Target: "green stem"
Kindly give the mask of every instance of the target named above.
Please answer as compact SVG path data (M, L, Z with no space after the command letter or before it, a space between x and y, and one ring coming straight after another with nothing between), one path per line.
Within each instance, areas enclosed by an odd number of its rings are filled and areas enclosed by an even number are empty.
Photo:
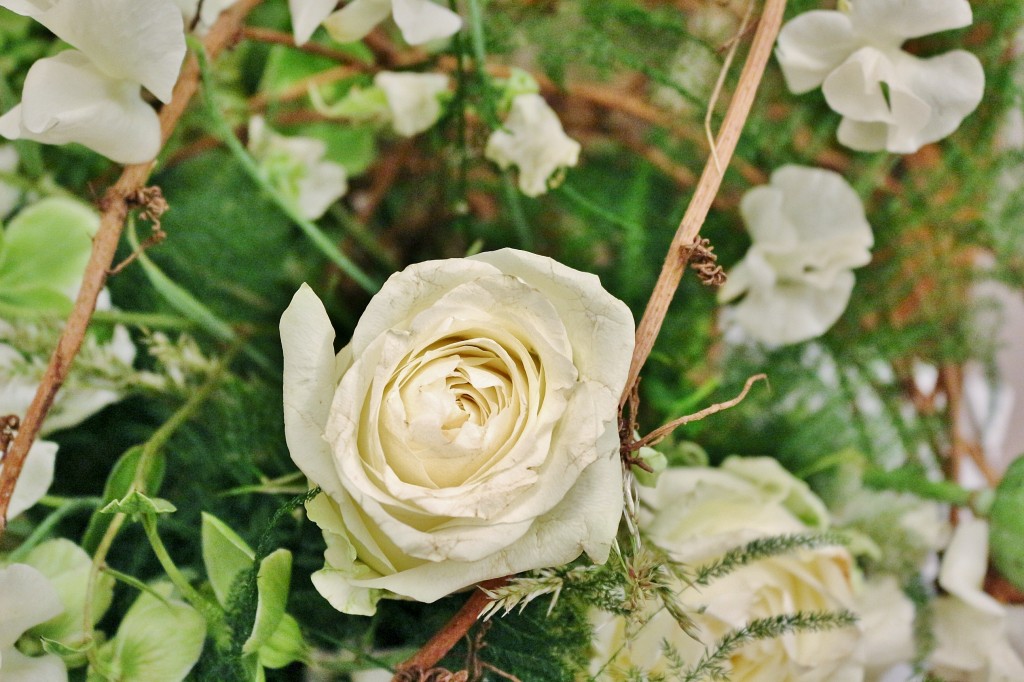
M204 597L191 585L175 564L167 551L157 530L157 515L147 514L142 517L142 524L147 537L157 559L168 577L185 599L203 615L209 625L220 622L222 618L222 612L220 608Z
M50 533L57 524L66 517L80 510L99 507L101 499L96 497L88 497L86 498L68 499L54 511L48 515L18 547L8 555L7 560L11 563L21 562L30 551L48 537Z
M137 327L186 330L196 328L196 323L183 317L157 313L143 313L115 310L95 311L92 316L92 321L113 324L124 324ZM67 312L32 308L25 308L0 301L0 317L7 320L19 319L64 321L67 316Z
M339 205L335 205L330 210L331 216L335 218L345 231L347 235L351 238L373 258L381 266L392 271L400 269L398 265L388 252L381 246L370 232L354 216Z
M266 180L256 163L239 141L231 127L219 110L214 99L214 87L205 50L198 42L192 41L200 67L204 102L214 125L214 133L228 148L250 178L260 187L279 209L299 227L320 251L325 256L368 293L376 293L380 285L340 251L333 241L317 226L299 213L294 205Z
M503 188L510 211L518 242L520 247L526 250L533 250L533 239L530 227L522 204L522 200L517 188L509 172L503 172L502 177Z
M481 0L468 0L469 21L476 73L482 90L483 110L484 118L492 129L499 128L501 124L498 116L497 107L493 97L490 85L490 78L486 71L487 58L485 32L483 22L483 15Z
M901 468L889 471L877 469L869 469L863 473L863 483L870 488L912 493L922 498L960 506L970 505L976 494L950 481L929 481L922 472L909 468Z

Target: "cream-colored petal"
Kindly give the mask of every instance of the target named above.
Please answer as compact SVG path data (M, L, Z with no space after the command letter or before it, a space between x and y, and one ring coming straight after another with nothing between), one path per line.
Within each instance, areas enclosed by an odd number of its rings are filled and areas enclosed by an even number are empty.
M805 341L823 334L839 319L845 309L852 291L855 279L851 272L845 271L837 273L833 286L827 289L820 289L796 283L783 283L770 290L751 289L740 303L736 305L732 313L736 321L751 337L768 344L790 344Z
M160 129L158 115L142 98L137 84L127 81L110 79L95 68L85 55L75 50L68 50L54 57L38 60L30 69L25 82L22 103L0 119L0 134L11 139L23 138L50 144L80 143L118 163L142 163L154 158L160 149Z
M439 96L448 91L450 77L444 74L434 73L400 73L383 71L374 76L374 84L383 91L387 100L393 128L399 134L408 137L418 134L432 127L441 116L442 108Z
M862 122L844 116L837 130L837 138L840 143L853 150L867 152L884 150L888 141L890 126L884 122Z
M56 591L45 576L36 569L24 564L12 564L4 568L0 568L0 649L10 648L25 631L60 614L65 609ZM6 681L6 666L3 671Z
M448 37L458 32L462 26L462 19L458 14L445 7L430 0L393 0L393 17L402 32L403 38L411 45L419 45L430 41Z
M957 526L944 554L938 578L939 583L942 588L977 610L996 615L1002 614L1003 608L996 600L982 590L982 586L987 568L989 527L986 521L972 518L963 518Z
M778 189L785 198L780 208L788 223L794 227L797 239L803 244L809 242L842 239L847 244L862 247L864 256L870 257L866 250L873 245L873 234L866 217L862 201L850 184L839 174L831 170L793 165L787 165L772 171L771 186ZM858 256L844 267L855 267L866 264L868 260Z
M16 649L12 647L0 652L3 682L68 682L67 670L64 663L58 656L50 654L39 656L26 656Z
M867 39L890 39L897 42L938 32L968 26L972 21L972 12L968 0L856 0L850 3L849 17L856 31Z
M776 54L789 90L796 94L801 94L819 87L828 75L861 45L854 32L848 16L840 12L825 10L813 10L801 14L785 24L779 34Z
M49 441L36 440L31 447L13 493L8 510L8 518L13 518L34 505L48 491L53 479L56 453L58 448L57 444ZM0 462L0 472L4 466Z
M891 56L873 47L864 47L852 55L828 75L821 87L826 100L833 110L845 116L864 122L892 122L892 116L886 96L881 86L882 82L889 84L896 76L896 68L892 61Z
M315 31L337 7L338 0L289 0L289 8L296 45L302 45L307 42Z
M392 0L354 0L336 12L330 15L323 23L329 34L334 40L344 43L359 40L369 33L374 27L390 15L392 8Z

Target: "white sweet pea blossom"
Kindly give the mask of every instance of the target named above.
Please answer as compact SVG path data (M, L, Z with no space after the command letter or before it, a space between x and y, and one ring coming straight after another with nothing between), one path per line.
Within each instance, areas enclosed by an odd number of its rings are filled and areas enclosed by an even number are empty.
M399 134L406 137L411 137L428 129L435 124L442 114L442 96L448 93L449 79L448 75L436 73L402 73L385 71L377 74L374 78L374 85L384 93L387 103L393 128Z
M56 590L46 576L33 567L23 564L13 564L0 569L0 678L5 682L66 682L68 678L66 668L60 657L50 654L35 657L23 655L14 645L24 632L61 614L64 610L64 606Z
M288 0L296 43L300 45L307 42L321 22L333 38L340 42L350 42L362 39L377 25L392 15L404 38L412 46L451 36L461 29L462 21L459 15L431 0L353 0L339 10L334 11L338 3L334 0Z
M280 135L269 128L262 117L256 116L250 119L248 147L273 185L293 202L303 216L312 220L320 218L326 210L347 192L347 172L343 166L323 159L328 147L322 140L306 137Z
M840 11L820 10L807 12L786 23L779 35L777 55L790 91L799 94L821 87L829 107L844 116L838 130L838 141L853 149L864 151L886 150L897 153L911 153L954 132L962 120L978 106L984 89L984 75L979 59L964 50L956 50L923 60L900 49L905 40L969 25L973 18L968 0L858 0L840 3Z
M855 279L851 269L869 263L873 236L859 197L841 176L829 170L789 165L774 171L769 185L749 190L741 201L740 211L753 242L743 260L730 271L727 283L719 290L719 302L727 303L744 296L731 311L733 319L751 337L770 344L792 344L822 335L840 316L848 303Z
M489 138L485 150L485 156L505 169L513 165L517 166L519 173L519 189L528 196L535 197L547 192L552 175L560 170L577 165L580 149L580 144L566 135L556 114L539 94L527 94L517 95L512 101L511 110L501 129L493 132Z
M306 505L309 518L321 527L326 541L325 568L312 576L314 586L338 611L372 615L378 599L389 594L429 602L483 580L535 568L563 565L585 552L598 563L607 559L622 510L622 471L618 453L617 407L635 340L631 311L602 288L598 279L538 255L507 249L466 258L422 262L392 276L367 306L347 346L335 354L333 328L321 302L307 285L300 289L280 320L284 358L284 412L287 443L294 462L323 492Z
M934 601L934 625L936 647L928 661L935 672L944 679L972 682L1018 682L1024 679L1024 664L1008 641L1007 608L982 590L982 586L988 563L988 524L984 521L969 518L961 520L945 553L939 575L939 583L948 594Z
M119 163L139 163L153 159L160 149L160 128L156 111L142 99L140 87L145 87L163 102L168 102L186 50L181 13L172 0L0 0L0 6L37 20L74 48L36 62L27 74L21 103L0 117L0 134L9 139L28 139L51 144L80 143Z

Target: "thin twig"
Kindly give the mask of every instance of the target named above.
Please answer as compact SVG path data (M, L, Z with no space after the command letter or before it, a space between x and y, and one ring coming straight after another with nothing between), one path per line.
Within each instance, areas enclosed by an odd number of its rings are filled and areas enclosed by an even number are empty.
M82 343L99 295L103 288L118 245L129 209L130 200L145 184L155 163L127 165L118 180L107 191L100 202L101 220L77 298L39 387L6 457L0 477L0 535L6 528L8 507L29 450L67 375ZM189 55L172 93L172 100L160 110L162 141L166 142L198 87L199 69L194 55ZM240 0L222 14L203 41L208 54L217 55L236 41L244 17L263 0Z
M484 590L493 590L505 584L509 579L504 577L483 582L476 588L466 602L447 623L410 658L398 666L394 680L399 682L403 680L414 679L419 672L431 669L464 637L486 607L490 598Z
M736 405L744 400L754 384L761 379L767 381L767 376L763 374L758 374L748 378L742 390L736 397L723 402L714 404L695 413L681 417L659 427L640 439L631 443L629 450L636 450L649 445L654 445L680 426L700 420Z
M245 39L260 42L283 45L307 53L328 58L333 60L351 65L361 69L370 69L370 65L356 57L351 53L346 52L313 42L308 42L300 46L295 44L292 34L261 27L247 26L242 29L242 34Z
M691 201L674 236L660 274L636 333L636 344L625 388L620 399L620 408L624 406L650 353L687 264L683 249L694 243L720 186L723 176L713 158L708 159ZM723 166L728 166L751 107L780 27L786 0L766 0L764 8L748 56L716 142L716 147Z
M724 173L724 169L720 161L711 125L713 112L724 87L726 77L730 70L739 46L741 38L747 30L754 6L753 0L747 0L747 6L736 34L729 40L727 53L717 79L706 110L704 121L704 130L711 154L720 175Z

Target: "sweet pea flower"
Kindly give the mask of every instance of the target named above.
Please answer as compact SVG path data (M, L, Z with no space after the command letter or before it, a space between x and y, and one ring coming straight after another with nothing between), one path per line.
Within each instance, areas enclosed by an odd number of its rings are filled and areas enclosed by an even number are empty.
M792 344L820 336L840 317L848 302L856 279L850 269L868 264L873 237L859 197L841 176L829 170L789 165L774 171L769 185L753 188L741 200L740 211L753 242L743 260L733 268L726 283L719 291L719 302L727 303L744 296L731 311L733 319L751 337L769 344Z
M789 89L798 95L820 87L830 108L843 115L838 131L839 142L858 151L886 150L896 153L911 153L952 133L981 101L985 77L979 59L964 50L956 50L922 60L900 49L905 40L970 25L973 18L968 0L858 0L840 3L840 11L820 10L806 12L787 23L780 32L776 53Z
M20 103L0 118L0 134L9 139L27 139L50 144L79 143L119 163L140 163L154 159L160 148L160 124L155 110L142 99L141 87L145 87L163 102L169 101L186 50L181 13L172 0L0 0L0 6L39 21L57 36L75 48L38 61L29 69Z
M374 78L374 85L384 92L387 103L393 128L399 134L406 137L411 137L430 128L442 115L442 97L448 93L449 78L446 74L432 73L412 73L380 72Z
M256 116L250 120L248 146L272 184L293 202L303 216L311 220L319 219L325 211L348 191L347 174L344 166L323 159L327 149L325 142L314 138L280 135L269 128L262 117Z
M552 177L558 170L577 165L580 149L580 144L566 135L556 114L539 94L526 93L516 96L512 101L511 110L501 129L493 132L488 140L484 155L504 169L514 165L519 169L519 189L528 196L535 197L547 192Z
M296 44L301 45L308 41L318 26L322 23L332 38L340 42L350 42L362 39L377 25L392 15L404 38L412 46L451 36L461 29L462 21L458 14L430 0L353 0L336 12L337 0L289 0Z
M66 682L68 678L64 663L58 656L47 654L36 657L25 656L14 645L24 632L61 614L65 609L57 592L46 576L33 567L23 564L13 564L5 568L0 568L0 678L6 682Z

